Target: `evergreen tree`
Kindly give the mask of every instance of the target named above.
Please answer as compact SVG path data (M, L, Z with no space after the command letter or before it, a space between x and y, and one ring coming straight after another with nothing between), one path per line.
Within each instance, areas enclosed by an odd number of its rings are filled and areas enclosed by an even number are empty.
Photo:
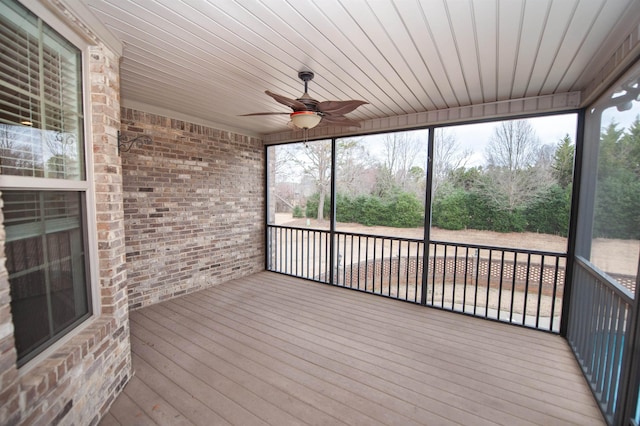
M575 147L572 142L570 136L567 134L557 145L553 157L552 174L561 188L565 188L571 185L573 178L573 172L575 151Z

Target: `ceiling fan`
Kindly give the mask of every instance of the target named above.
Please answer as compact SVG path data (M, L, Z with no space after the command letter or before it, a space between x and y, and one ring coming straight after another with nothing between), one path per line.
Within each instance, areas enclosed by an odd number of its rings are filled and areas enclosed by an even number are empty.
M294 112L267 112L244 114L242 116L275 115L289 115L294 126L303 129L309 129L319 125L346 126L360 127L360 123L344 116L367 102L359 100L333 101L324 101L320 102L310 97L308 93L308 82L314 78L314 73L310 71L299 71L298 76L304 83L304 93L299 99L291 99L281 95L276 94L268 90L264 92L278 102L291 108Z

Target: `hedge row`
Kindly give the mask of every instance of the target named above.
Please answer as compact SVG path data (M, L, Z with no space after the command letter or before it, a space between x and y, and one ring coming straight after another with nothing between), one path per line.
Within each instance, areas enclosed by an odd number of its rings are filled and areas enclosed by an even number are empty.
M440 228L452 230L472 229L502 232L522 232L526 231L566 236L568 231L570 208L570 188L564 189L556 185L532 202L526 208L511 210L502 209L489 199L476 192L456 189L441 197L436 198L433 204L432 215L432 225ZM358 223L368 226L419 227L424 225L424 208L413 193L398 192L389 197L383 198L375 196L360 196L352 197L342 194L336 195L336 221L344 223ZM317 217L319 195L315 194L308 199L306 207L306 217L313 218ZM324 205L324 218L329 219L331 207L328 198Z
M368 226L415 227L424 226L424 208L414 194L405 192L398 192L388 197L382 198L370 195L352 197L342 194L336 194L336 221L346 223L358 223ZM317 217L319 197L317 193L307 199L306 216L312 218ZM325 200L323 215L325 219L329 219L331 207L329 200Z
M433 225L440 228L454 230L469 229L488 230L500 232L522 232L526 231L567 236L568 232L571 199L570 198L570 188L563 189L556 185L551 188L524 208L508 210L499 207L496 203L476 192L457 189L434 201L432 212L432 221Z

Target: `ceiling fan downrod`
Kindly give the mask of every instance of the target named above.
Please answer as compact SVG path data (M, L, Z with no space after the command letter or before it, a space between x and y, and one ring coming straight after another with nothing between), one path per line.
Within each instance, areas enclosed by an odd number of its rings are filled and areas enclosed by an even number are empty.
M308 82L314 79L314 73L310 71L300 71L298 72L298 76L304 83L304 93L308 93Z

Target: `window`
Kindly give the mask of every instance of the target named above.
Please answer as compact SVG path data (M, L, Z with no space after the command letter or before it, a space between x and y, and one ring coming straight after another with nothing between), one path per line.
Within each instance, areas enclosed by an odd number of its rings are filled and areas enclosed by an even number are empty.
M86 246L85 200L89 189L85 172L82 104L81 51L36 16L13 0L0 0L0 185L4 206L5 247L9 277L15 341L18 355L18 365L23 365L89 316L91 312Z
M81 194L76 192L38 191L4 191L3 195L6 236L5 248L7 260L6 266L10 277L11 306L15 329L15 342L19 357L30 353L46 342L59 336L79 319L83 318L89 313L86 286L81 200Z

